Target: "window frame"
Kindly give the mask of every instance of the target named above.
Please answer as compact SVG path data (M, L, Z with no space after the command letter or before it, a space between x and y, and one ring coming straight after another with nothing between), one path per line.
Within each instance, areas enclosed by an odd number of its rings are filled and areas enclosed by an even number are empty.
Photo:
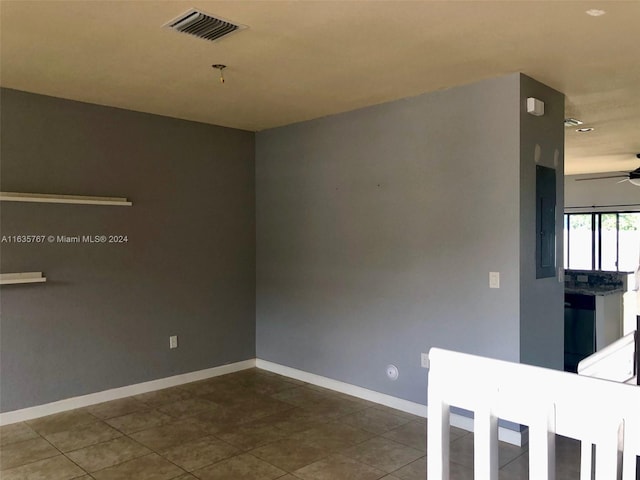
M591 268L585 270L602 270L602 215L616 215L616 223L615 262L616 270L605 270L603 271L620 272L620 215L627 214L640 214L638 210L621 210L619 211L596 211L574 212L564 212L563 225L566 230L566 235L562 235L566 242L564 249L566 255L563 262L564 268L570 270L571 248L571 215L591 215ZM577 269L581 271L586 269Z

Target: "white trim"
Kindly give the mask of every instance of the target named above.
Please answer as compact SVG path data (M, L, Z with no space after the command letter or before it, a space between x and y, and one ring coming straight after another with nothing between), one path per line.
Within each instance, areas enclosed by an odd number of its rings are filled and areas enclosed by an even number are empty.
M255 358L234 363L173 376L136 384L70 398L50 403L8 412L0 413L0 425L5 425L37 418L74 409L97 404L130 396L154 391L239 371L255 367L256 363Z
M363 399L418 416L427 418L427 406L343 382L311 373L289 367L261 359L256 359L256 367L268 371L311 384ZM519 432L499 426L498 435L500 440L518 446L526 444L528 440L528 431ZM473 432L473 419L451 412L450 419L451 425L468 431Z
M28 202L49 203L77 204L90 205L131 206L133 203L122 197L110 197L88 196L53 194L7 192L0 192L0 201Z
M426 417L427 407L418 403L412 402L343 382L307 372L260 359L256 359L256 367L265 370L308 383L343 393L349 395L393 408L408 413L422 417Z
M46 282L46 277L44 277L42 272L20 272L18 273L0 273L0 285L13 284L39 283Z

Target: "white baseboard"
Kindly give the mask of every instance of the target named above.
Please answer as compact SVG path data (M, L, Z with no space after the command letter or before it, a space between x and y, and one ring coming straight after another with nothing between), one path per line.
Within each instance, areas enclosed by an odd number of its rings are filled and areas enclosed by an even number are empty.
M363 399L408 413L425 418L427 417L427 406L371 390L336 380L271 362L256 358L256 367L268 371L311 384ZM527 443L528 431L518 432L500 426L498 434L500 440L514 445L521 446ZM468 431L473 432L473 419L451 412L450 419L451 425Z
M251 359L234 363L159 379L141 383L70 398L42 405L6 412L0 414L0 426L33 419L53 414L84 407L122 398L167 388L239 371L255 367L256 359Z
M427 406L354 385L260 359L252 359L202 370L103 391L9 412L0 413L0 426L29 420L53 414L97 404L109 401L193 382L255 367L308 383L383 405L401 411L425 418L427 414ZM499 427L499 440L518 446L526 444L528 440L528 431L519 432L501 427ZM473 419L453 413L450 417L451 425L468 431L473 432Z
M265 370L308 383L383 405L408 413L425 418L427 413L427 407L421 404L401 399L385 394L350 384L311 373L278 364L266 360L256 359L256 368Z

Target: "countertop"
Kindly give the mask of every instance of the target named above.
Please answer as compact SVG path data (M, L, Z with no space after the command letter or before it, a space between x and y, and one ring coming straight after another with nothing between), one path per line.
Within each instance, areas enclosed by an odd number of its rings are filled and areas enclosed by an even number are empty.
M604 296L626 292L630 273L626 272L598 271L572 270L567 269L565 272L565 293L570 294L577 294L593 296Z
M613 294L618 293L624 293L624 289L623 286L584 286L566 287L565 285L564 293L598 296L604 296Z

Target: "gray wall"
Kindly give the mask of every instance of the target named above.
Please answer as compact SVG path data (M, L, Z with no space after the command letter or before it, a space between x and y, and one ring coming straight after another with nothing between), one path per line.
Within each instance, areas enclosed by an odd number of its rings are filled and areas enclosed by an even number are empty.
M37 234L47 235L110 234L129 235L126 245L53 244L33 245L2 244L1 272L43 271L49 279L44 285L2 286L0 409L10 411L74 396L215 366L255 357L255 236L254 133L247 132L2 89L2 190L10 191L129 197L135 206L121 207L2 203L2 235ZM168 336L179 334L180 348L168 350Z
M520 165L521 75L513 75L258 133L256 143L257 249L257 357L417 402L426 404L426 370L420 368L420 353L436 346L515 361L520 361ZM501 271L501 289L489 289L488 272ZM384 367L391 362L400 368L397 382L387 380Z
M520 339L521 343L520 362L562 370L564 366L564 283L559 281L557 267L563 267L564 143L564 95L522 74L521 81L520 101L522 106L520 119L521 125L520 136L521 140L520 163L521 167L520 190L520 223L521 227L520 242L521 255L520 262ZM556 277L536 279L536 165L554 168L556 173ZM526 113L526 100L529 96L545 101L545 115L537 117Z

